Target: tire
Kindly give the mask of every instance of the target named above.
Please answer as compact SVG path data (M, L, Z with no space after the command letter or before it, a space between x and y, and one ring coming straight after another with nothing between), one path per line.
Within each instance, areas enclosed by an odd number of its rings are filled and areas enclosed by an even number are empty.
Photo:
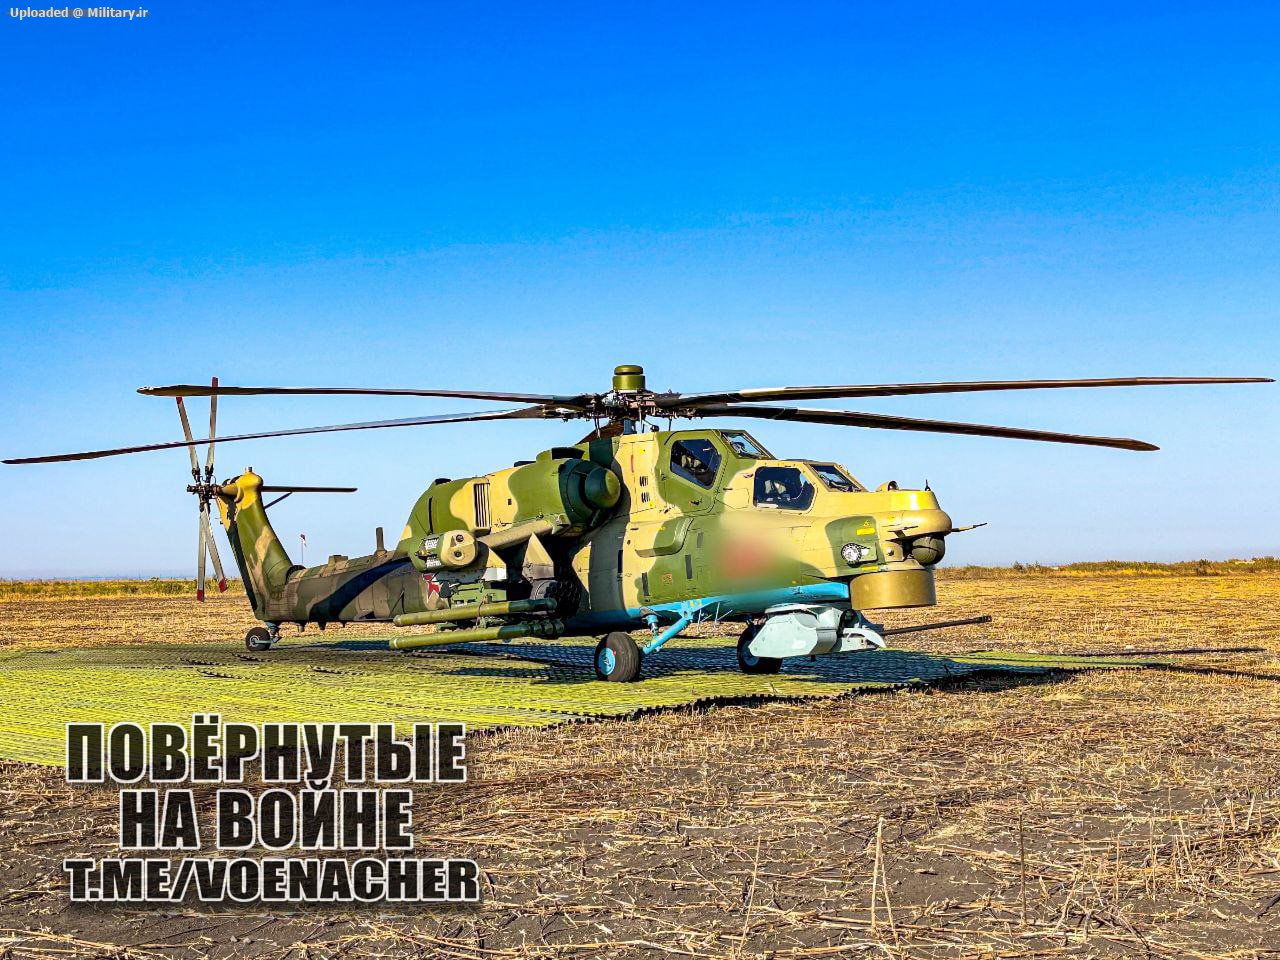
M642 658L642 652L628 634L623 632L612 632L600 640L596 647L593 659L597 678L604 681L615 682L633 682L639 678Z
M248 651L256 653L266 652L273 646L274 640L271 632L266 627L254 627L247 632L245 638L245 645Z
M779 672L782 664L781 658L760 657L750 653L749 645L761 628L757 625L751 624L743 631L737 643L737 658L740 669L747 674L775 674Z

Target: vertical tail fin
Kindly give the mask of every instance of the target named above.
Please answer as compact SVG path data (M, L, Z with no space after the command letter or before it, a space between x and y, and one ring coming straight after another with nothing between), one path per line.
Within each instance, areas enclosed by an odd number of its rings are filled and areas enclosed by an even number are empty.
M222 522L225 528L255 614L260 619L268 619L267 610L270 600L280 592L294 566L268 518L261 496L262 478L248 468L239 478L221 486L217 500Z

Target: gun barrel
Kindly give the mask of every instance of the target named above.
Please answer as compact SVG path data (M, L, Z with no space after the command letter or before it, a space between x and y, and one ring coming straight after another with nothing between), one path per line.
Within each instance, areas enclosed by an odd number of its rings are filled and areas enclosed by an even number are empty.
M549 613L555 610L557 601L553 598L499 601L468 604L400 615L393 618L394 625L399 627L448 623L474 620L489 616L507 616L532 613Z
M977 616L979 617L893 628L882 631L882 635L888 636L948 628L989 623L993 620L989 615Z

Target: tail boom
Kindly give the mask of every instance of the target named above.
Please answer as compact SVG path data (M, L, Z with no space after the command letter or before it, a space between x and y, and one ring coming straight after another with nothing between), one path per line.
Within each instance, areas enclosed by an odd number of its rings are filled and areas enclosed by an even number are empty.
M217 503L256 618L268 623L316 623L322 625L335 622L392 620L396 615L425 609L426 589L405 553L383 550L365 557L333 557L323 565L306 568L293 563L271 524L262 497L264 488L262 478L250 470L219 488Z

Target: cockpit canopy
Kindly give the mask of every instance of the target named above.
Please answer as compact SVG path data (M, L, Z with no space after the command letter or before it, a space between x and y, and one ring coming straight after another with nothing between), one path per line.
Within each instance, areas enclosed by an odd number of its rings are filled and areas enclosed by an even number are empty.
M720 435L737 456L746 459L773 459L773 455L767 450L746 431L736 430L718 431Z
M750 505L761 509L805 511L811 508L819 492L840 494L865 492L865 488L842 467L836 463L804 460L779 461L749 433L739 430L710 430L706 431L684 431L670 435L658 473L669 476L664 494L668 502L688 501L694 507L710 503L701 491L722 492L739 473L750 476Z

